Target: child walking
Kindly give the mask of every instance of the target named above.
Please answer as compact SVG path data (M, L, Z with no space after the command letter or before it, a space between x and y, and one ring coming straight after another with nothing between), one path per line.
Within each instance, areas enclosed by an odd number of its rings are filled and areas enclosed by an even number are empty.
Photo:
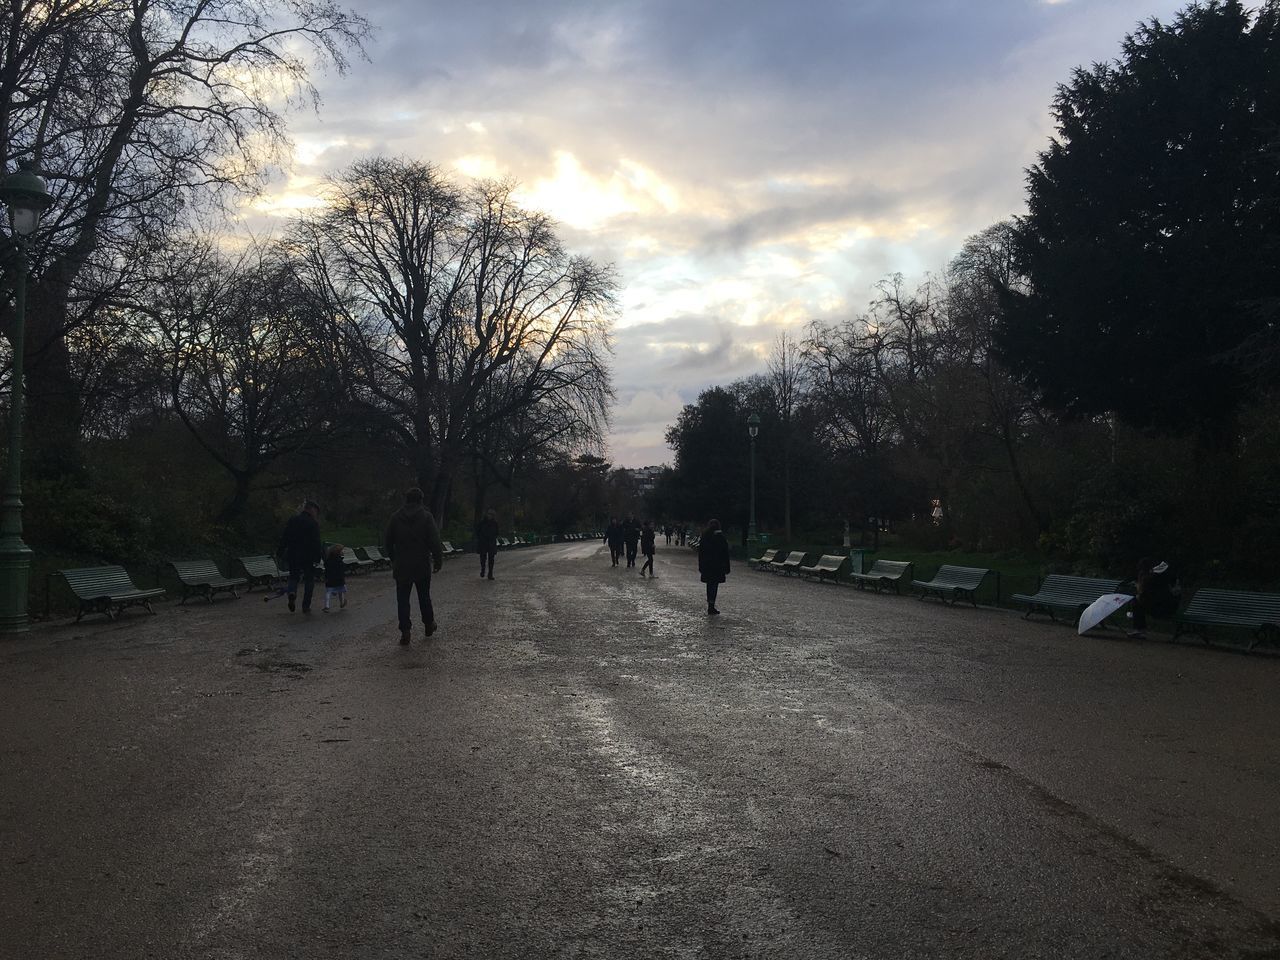
M325 595L323 607L323 612L329 612L331 600L337 596L340 608L345 608L347 602L345 580L345 572L344 549L343 545L335 543L330 546L326 552L324 561L325 579Z
M657 576L654 572L655 538L655 532L652 521L646 520L641 531L640 548L646 559L640 571L640 576L644 577L647 569L651 578Z

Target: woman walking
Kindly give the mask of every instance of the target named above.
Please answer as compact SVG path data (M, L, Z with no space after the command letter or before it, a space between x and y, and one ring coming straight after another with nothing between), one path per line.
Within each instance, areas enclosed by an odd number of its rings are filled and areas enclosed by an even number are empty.
M656 532L651 521L646 520L641 531L640 548L646 559L640 571L640 576L644 578L646 569L651 577L655 577L654 568L654 563Z
M718 520L712 518L701 538L698 547L698 566L702 581L706 584L708 615L713 616L719 615L720 611L716 607L716 601L719 585L724 582L730 570L729 548Z

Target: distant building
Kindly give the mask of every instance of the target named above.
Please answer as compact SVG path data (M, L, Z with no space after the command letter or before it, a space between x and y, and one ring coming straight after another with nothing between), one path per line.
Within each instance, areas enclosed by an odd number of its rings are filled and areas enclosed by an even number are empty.
M655 490L659 478L666 467L662 466L648 466L639 468L620 468L620 472L625 473L632 481L638 493L642 495L649 493Z

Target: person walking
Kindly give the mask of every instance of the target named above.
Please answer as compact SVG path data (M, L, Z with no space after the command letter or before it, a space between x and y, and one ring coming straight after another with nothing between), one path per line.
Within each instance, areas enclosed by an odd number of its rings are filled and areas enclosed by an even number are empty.
M632 569L635 565L640 537L640 526L632 517L628 517L623 524L623 529L626 552L626 567Z
M432 572L439 572L443 564L443 547L435 520L424 504L422 490L415 487L405 492L404 504L390 519L384 538L396 585L397 607L401 645L409 645L411 634L410 595L416 589L426 637L430 637L437 629L430 593Z
M496 557L499 527L495 510L491 508L477 526L477 549L480 555L480 577L485 579L487 567L487 579L494 580L494 564Z
M347 590L345 582L346 565L343 545L336 543L329 546L325 554L324 566L325 578L325 594L322 612L329 613L332 599L337 598L341 609L347 605Z
M664 532L666 545L672 545L673 525L668 521L664 526L663 530Z
M289 571L286 589L290 613L295 611L298 583L301 578L303 588L302 611L306 614L310 614L315 582L315 565L323 560L324 555L318 522L320 507L316 501L307 499L299 512L287 521L282 533L277 553L284 561Z
M605 532L605 541L609 548L612 566L617 567L619 558L622 554L624 545L624 534L623 527L616 518L611 518L610 523Z
M721 530L720 522L716 519L711 519L701 537L698 547L698 567L701 579L706 585L708 616L718 616L720 612L716 607L716 601L719 585L725 581L730 569L730 557L728 544Z
M654 563L656 534L652 522L647 520L644 523L640 538L640 548L646 559L640 571L640 576L644 577L647 569L651 578L656 576L654 569Z

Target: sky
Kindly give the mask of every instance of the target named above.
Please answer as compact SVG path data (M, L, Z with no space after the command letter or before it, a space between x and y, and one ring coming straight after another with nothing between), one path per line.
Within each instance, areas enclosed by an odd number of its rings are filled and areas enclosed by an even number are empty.
M1056 87L1078 66L1117 58L1124 35L1152 16L1167 21L1185 4L1153 0L725 0L361 0L359 10L375 27L366 62L315 77L323 102L317 111L292 115L293 165L257 203L258 213L283 219L312 204L322 177L364 156L381 155L430 160L459 177L515 177L522 202L555 217L568 248L614 266L619 282L613 375L617 396L607 454L614 465L635 467L671 461L664 430L704 388L762 371L781 331L800 334L810 321L838 322L865 311L878 280L899 271L912 283L942 270L967 237L1024 209L1025 172L1052 135L1050 108Z

